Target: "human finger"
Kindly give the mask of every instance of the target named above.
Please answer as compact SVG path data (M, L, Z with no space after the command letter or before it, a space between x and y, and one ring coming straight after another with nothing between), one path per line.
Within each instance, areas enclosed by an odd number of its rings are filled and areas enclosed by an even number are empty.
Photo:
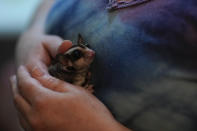
M26 66L31 75L32 75L32 72L35 72L33 73L36 77L37 76L43 75L48 73L48 67L45 63L41 61L37 61L37 62L33 64L30 66L26 65L28 66ZM37 68L41 69L43 71L38 71Z
M56 53L59 53L59 50L63 50L65 51L72 46L72 42L68 40L62 41L64 40L57 36L46 36L45 41L44 39L43 44L47 51L49 51L50 55L53 57L54 57L58 54Z
M48 67L51 62L51 60L50 56L55 57L57 53L65 52L67 50L72 46L72 42L68 40L63 41L60 37L56 36L49 36L47 35L43 41L42 46L40 47L36 47L38 48L37 53L33 52L36 54L32 54L32 56L28 63L27 62L26 66L30 71L39 64L39 66L41 65L44 70L45 68L45 71L48 71Z
M29 121L28 123L27 119L25 119L23 115L20 115L22 114L18 112L18 116L20 124L25 131L29 131L31 129L30 126Z
M40 83L41 84L45 87L51 90L59 92L67 92L71 87L72 89L72 85L64 81L58 79L48 74L49 73L45 71L41 66L38 66L36 67L30 72L32 77L38 80Z
M28 58L29 59L25 62L25 66L27 67L31 67L31 68L35 66L38 62L41 62L47 66L51 63L51 58L49 53L47 49L42 45L37 45L33 51L29 53Z
M19 93L17 89L17 84L16 77L15 75L10 78L11 88L12 86L12 91L14 99L14 103L18 111L22 113L21 114L25 115L24 116L31 112L31 106Z
M58 53L63 53L69 49L72 45L72 42L68 40L64 40L58 48L57 54Z
M40 61L36 63L35 62L35 66L32 66L28 68L29 71L31 76L39 81L41 85L42 84L45 87L51 90L59 92L65 92L69 89L66 88L66 84L69 84L53 77L48 73L48 69L45 64Z
M26 100L30 103L31 103L32 105L35 100L36 99L41 97L45 95L46 94L50 93L49 91L51 90L48 90L41 85L36 79L32 78L27 70L24 66L20 66L17 73L18 79L18 86L19 92L25 99Z

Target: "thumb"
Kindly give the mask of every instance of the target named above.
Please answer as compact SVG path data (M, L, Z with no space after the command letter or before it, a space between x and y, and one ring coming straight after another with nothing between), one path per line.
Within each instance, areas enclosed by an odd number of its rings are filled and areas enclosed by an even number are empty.
M68 40L64 40L59 47L57 52L60 53L64 53L66 51L72 46L72 42Z
M67 40L63 41L63 39L61 37L53 35L49 35L45 36L43 43L43 46L47 49L45 50L49 51L50 55L53 57L54 57L58 54L56 53L62 53L66 51L66 50L72 46L72 42Z

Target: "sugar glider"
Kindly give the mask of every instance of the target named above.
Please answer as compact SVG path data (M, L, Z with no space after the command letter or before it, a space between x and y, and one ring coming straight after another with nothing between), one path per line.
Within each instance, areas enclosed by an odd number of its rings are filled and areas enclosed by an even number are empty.
M52 64L49 66L48 70L51 75L60 79L78 86L81 86L87 89L88 91L93 92L93 85L90 85L90 80L91 74L89 70L89 68L94 59L95 55L95 52L91 49L84 43L84 40L80 34L78 36L78 41L76 45L74 45L66 51L67 52L57 54L55 58L52 60Z

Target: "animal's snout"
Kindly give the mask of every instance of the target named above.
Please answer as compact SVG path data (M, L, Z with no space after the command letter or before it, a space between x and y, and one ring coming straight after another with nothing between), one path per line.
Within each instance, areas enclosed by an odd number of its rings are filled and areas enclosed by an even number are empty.
M93 59L95 55L95 51L91 50L90 49L87 53L87 57Z

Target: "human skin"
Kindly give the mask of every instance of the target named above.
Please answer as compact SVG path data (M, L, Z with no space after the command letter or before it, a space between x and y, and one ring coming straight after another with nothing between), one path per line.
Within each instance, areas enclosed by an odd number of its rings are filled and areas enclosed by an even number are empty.
M35 16L35 20L30 27L21 37L18 44L16 54L16 58L17 62L18 70L17 74L11 78L11 83L13 91L14 101L15 105L17 109L20 122L22 126L25 130L67 130L71 131L82 130L88 131L97 130L112 130L116 131L123 130L129 130L114 119L113 117L106 107L94 96L88 92L86 92L83 88L72 85L57 79L49 75L47 70L51 60L50 58L56 55L58 51L65 51L72 46L72 41L63 41L60 37L52 35L48 35L44 34L43 29L44 24L43 21L46 16L48 9L52 3L45 0L38 13L43 12ZM58 49L61 44L61 48L58 50Z
M196 102L197 97L196 78L197 74L196 71L197 63L196 59L197 55L197 12L197 5L195 0L154 0L134 7L130 7L110 12L105 9L108 0L66 0L68 1L60 0L54 8L49 17L47 23L48 33L61 36L65 39L76 40L78 33L82 34L87 43L95 50L96 56L92 68L92 72L93 82L95 86L95 94L110 110L114 114L115 118L126 126L135 130L145 131L149 130L154 131L172 131L176 130L183 131L188 130L195 131L197 127L195 123L197 119L195 115L197 108Z
M113 117L106 107L94 96L86 90L80 87L75 86L62 81L51 76L41 66L36 68L30 73L28 71L24 66L20 66L18 70L17 77L18 80L16 82L16 76L11 78L13 90L16 106L22 117L23 126L25 130L29 130L42 131L44 130L49 131L57 130L62 131L64 130L69 131L105 131L111 130L116 131L125 131L129 130L117 122Z

